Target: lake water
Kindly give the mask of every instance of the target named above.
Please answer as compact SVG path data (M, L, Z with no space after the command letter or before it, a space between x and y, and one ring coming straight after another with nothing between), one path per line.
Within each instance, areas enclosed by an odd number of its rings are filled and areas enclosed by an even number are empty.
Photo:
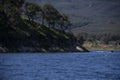
M64 53L51 53L47 54L41 53L37 54L39 53L24 53L4 54L0 54L0 80L120 80L120 51L111 52L109 51L90 51L92 52L80 53L68 53L70 54Z

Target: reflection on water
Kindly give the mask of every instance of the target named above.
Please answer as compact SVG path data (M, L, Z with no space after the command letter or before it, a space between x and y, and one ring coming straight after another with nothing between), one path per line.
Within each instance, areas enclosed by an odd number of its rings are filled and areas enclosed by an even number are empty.
M109 51L92 51L88 53L68 53L70 54L65 53L47 54L39 54L35 53L31 54L27 54L23 53L19 54L0 54L0 80L120 80L120 51L113 52L113 53Z

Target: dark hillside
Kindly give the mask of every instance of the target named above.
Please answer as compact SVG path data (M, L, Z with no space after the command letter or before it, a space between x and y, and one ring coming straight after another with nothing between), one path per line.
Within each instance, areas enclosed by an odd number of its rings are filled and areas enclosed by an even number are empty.
M70 28L71 23L69 20L68 16L64 14L59 12L53 5L49 4L40 5L36 3L28 2L24 2L24 0L15 0L17 1L11 0L1 0L0 3L0 43L0 52L59 52L78 51L88 51L82 47L79 47L83 50L78 50L76 49L77 43L76 37L72 34L70 32L66 32L66 29L67 31L69 26ZM82 46L81 44L80 46Z

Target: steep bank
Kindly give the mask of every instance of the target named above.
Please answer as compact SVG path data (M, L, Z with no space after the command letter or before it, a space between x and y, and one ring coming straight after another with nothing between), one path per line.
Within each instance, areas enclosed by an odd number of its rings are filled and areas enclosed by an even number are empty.
M53 28L50 28L44 25L42 25L36 22L27 20L25 19L23 19L21 23L21 24L17 25L20 27L12 27L12 29L7 32L9 33L2 33L0 41L0 52L66 52L79 51L81 50L76 49L77 44L76 39L72 34ZM81 51L83 52L88 51L82 47L81 48L82 49Z
M40 5L36 3L27 2L24 0L17 0L14 2L10 0L2 0L0 3L0 52L59 52L78 51L88 51L83 48L84 47L79 47L83 50L78 50L76 49L77 43L76 37L70 33L68 32L65 31L68 30L71 25L71 22L67 15L58 11L53 5L49 4Z

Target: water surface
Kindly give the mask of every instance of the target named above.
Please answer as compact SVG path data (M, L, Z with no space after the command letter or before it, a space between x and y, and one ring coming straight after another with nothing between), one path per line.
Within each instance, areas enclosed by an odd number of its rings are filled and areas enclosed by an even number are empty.
M120 80L120 51L111 52L109 51L92 51L88 53L68 53L70 54L64 53L53 53L55 54L50 53L46 54L42 53L26 53L19 53L4 54L0 54L0 80Z

